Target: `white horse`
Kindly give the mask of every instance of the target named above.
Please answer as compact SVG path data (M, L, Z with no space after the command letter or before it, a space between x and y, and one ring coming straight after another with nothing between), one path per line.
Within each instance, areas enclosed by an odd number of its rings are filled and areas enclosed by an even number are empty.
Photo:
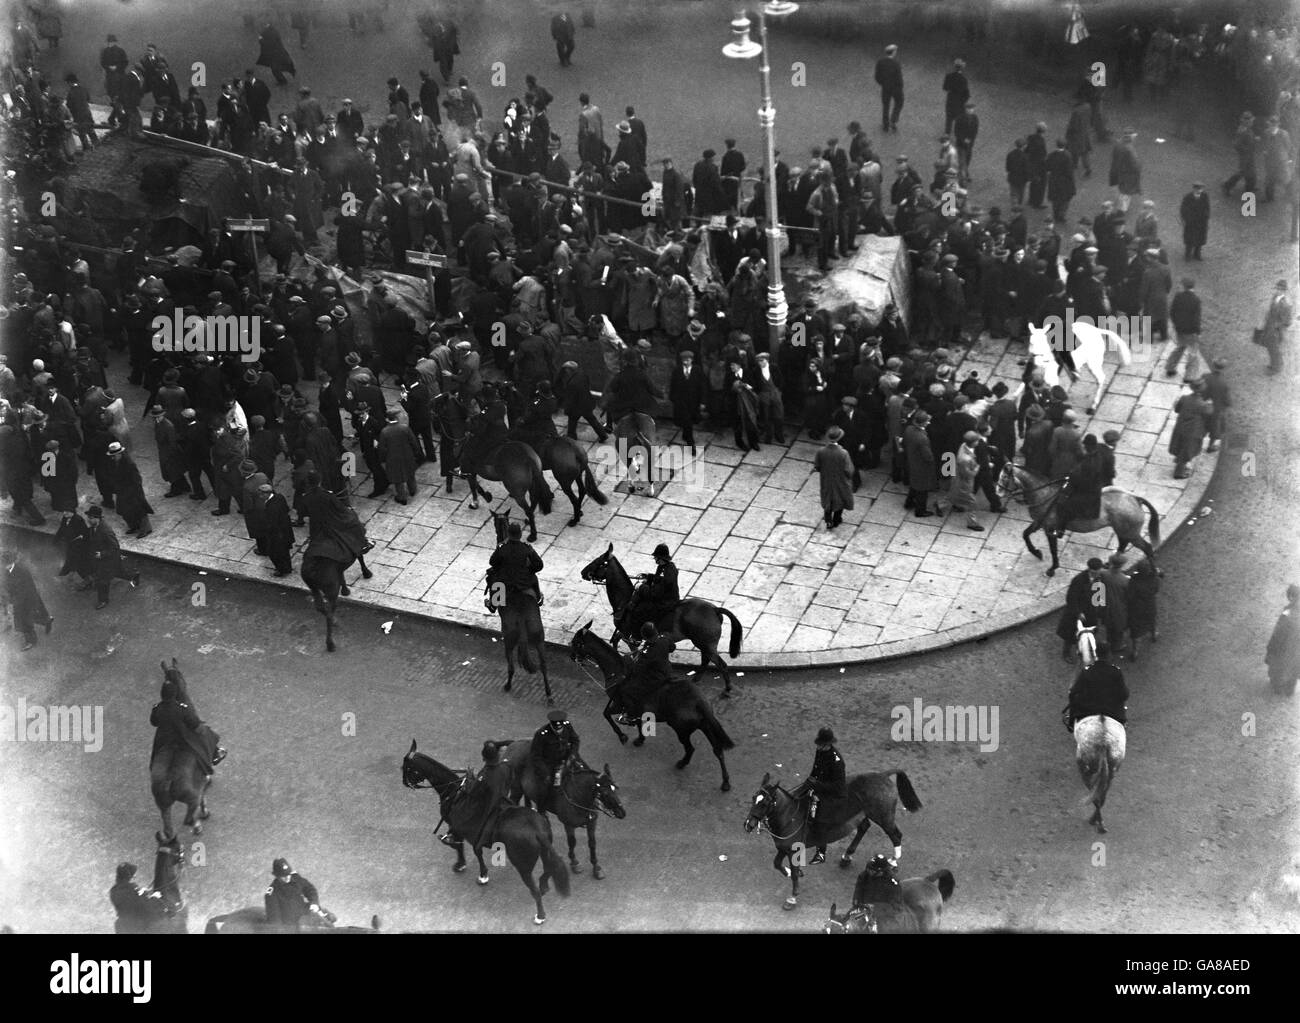
M1097 662L1097 653L1096 626L1085 626L1083 616L1078 616L1076 630L1076 643L1082 667L1090 667Z
M1130 365L1132 357L1129 345L1121 335L1112 330L1098 327L1085 321L1073 320L1072 329L1075 346L1071 353L1076 369L1087 368L1097 382L1096 392L1087 410L1088 415L1094 414L1107 385L1104 363L1108 342L1115 346L1123 366ZM1044 370L1044 378L1049 387L1059 385L1061 367L1049 339L1047 329L1028 323L1030 334L1029 353L1034 359L1034 367ZM1070 374L1072 383L1079 378L1079 372L1071 372L1066 366L1066 372Z
M1126 750L1126 730L1122 724L1105 715L1093 715L1079 719L1072 730L1076 741L1076 761L1083 783L1090 790L1084 802L1091 802L1094 808L1088 823L1094 824L1098 833L1107 833L1102 818L1102 810L1110 784L1123 762Z

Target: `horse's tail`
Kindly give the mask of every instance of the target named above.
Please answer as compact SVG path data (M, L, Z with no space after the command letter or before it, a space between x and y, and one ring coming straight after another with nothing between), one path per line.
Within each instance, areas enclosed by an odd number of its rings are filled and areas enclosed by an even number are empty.
M588 463L583 466L583 470L587 492L598 505L604 505L608 503L608 496L601 491L593 474Z
M955 888L955 879L950 870L942 869L926 876L925 880L936 885L944 902L949 901Z
M905 809L912 813L922 809L922 804L906 773L901 770L889 773L896 775L896 785L899 797Z
M547 483L543 472L539 465L534 472L532 488L534 496L543 515L548 515L552 512L553 492Z
M700 729L713 749L720 751L734 750L734 743L706 702L703 706L704 712Z
M1132 355L1130 347L1122 335L1112 330L1098 327L1098 333L1112 342L1119 355L1121 365L1128 366L1132 360Z
M563 897L568 897L571 891L569 871L562 858L556 852L551 842L547 836L539 834L537 838L538 850L547 871L554 882L556 891Z
M1147 509L1149 514L1149 527L1150 541L1152 548L1157 547L1160 543L1160 517L1157 509L1148 501L1145 498L1137 497L1138 502Z
M725 608L719 607L718 612L720 621L724 616L731 622L731 632L729 646L729 657L735 658L740 654L743 635L743 626L734 613Z

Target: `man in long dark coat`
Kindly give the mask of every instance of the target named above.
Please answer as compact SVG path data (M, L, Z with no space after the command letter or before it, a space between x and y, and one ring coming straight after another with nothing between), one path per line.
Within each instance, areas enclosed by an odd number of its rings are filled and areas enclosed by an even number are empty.
M149 535L153 531L148 515L154 511L145 495L141 475L134 461L119 442L109 443L108 454L113 459L110 469L115 493L116 509L128 525L128 535L135 534L138 539Z
M128 572L123 564L119 541L111 528L103 519L102 509L97 506L91 506L86 513L90 531L86 539L86 548L93 567L93 583L97 593L96 611L102 609L109 604L109 588L114 578L121 578L129 580L133 588L139 584L139 572ZM78 588L88 588L92 583L88 583Z
M0 557L0 583L4 584L0 592L0 601L9 605L12 611L14 628L24 636L23 651L31 648L37 644L36 625L43 626L47 635L50 631L54 619L48 612L37 589L30 570L13 549L7 549Z
M1072 648L1076 640L1079 618L1086 627L1100 627L1105 633L1105 641L1113 645L1123 642L1124 628L1121 621L1122 597L1103 575L1105 564L1098 558L1090 558L1086 568L1072 579L1066 592L1066 603L1058 620L1056 634L1062 641L1062 656L1067 662L1072 660ZM1103 639L1099 633L1098 642Z
M377 455L389 480L395 488L397 504L408 504L407 492L412 499L417 493L415 473L423 458L418 440L409 426L400 423L398 412L394 409L386 412L386 423L379 433L376 448Z
M56 440L50 440L46 443L41 465L42 484L50 496L53 510L60 512L75 511L79 502L77 492L78 468L75 450Z
M837 426L832 426L827 433L828 443L819 450L814 460L814 471L819 472L819 492L827 529L833 529L842 524L842 511L854 509L852 480L855 470L849 454L838 442L844 437L844 430Z
M286 74L296 77L296 69L292 58L285 47L278 30L272 24L267 24L262 30L259 36L260 51L256 64L267 67L271 70L278 85L287 84Z
M292 571L292 550L295 540L288 501L268 483L259 486L264 549L275 567L275 576L280 577L289 575Z
M1208 239L1208 231L1210 216L1210 199L1202 182L1195 182L1192 186L1192 190L1184 196L1180 204L1179 215L1183 230L1184 260L1202 260L1201 250Z
M1270 683L1275 691L1288 695L1294 694L1297 680L1300 676L1300 586L1291 583L1286 590L1287 605L1280 614L1267 645L1265 659L1268 668Z

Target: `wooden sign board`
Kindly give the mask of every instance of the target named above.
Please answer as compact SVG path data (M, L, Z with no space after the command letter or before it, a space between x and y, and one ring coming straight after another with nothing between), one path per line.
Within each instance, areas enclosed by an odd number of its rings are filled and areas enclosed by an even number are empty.
M406 250L406 262L411 265L431 267L441 269L446 268L446 259L445 255Z
M228 223L228 230L235 232L260 232L264 233L269 231L269 220L263 219L231 219Z

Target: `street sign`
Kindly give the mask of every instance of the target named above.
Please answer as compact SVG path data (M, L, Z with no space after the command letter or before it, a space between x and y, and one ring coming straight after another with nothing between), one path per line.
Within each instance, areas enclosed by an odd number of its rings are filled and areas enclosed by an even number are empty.
M442 269L446 267L446 259L445 255L406 250L406 263L418 266L425 266Z
M265 219L232 219L228 221L228 230L235 232L269 232L269 220Z

